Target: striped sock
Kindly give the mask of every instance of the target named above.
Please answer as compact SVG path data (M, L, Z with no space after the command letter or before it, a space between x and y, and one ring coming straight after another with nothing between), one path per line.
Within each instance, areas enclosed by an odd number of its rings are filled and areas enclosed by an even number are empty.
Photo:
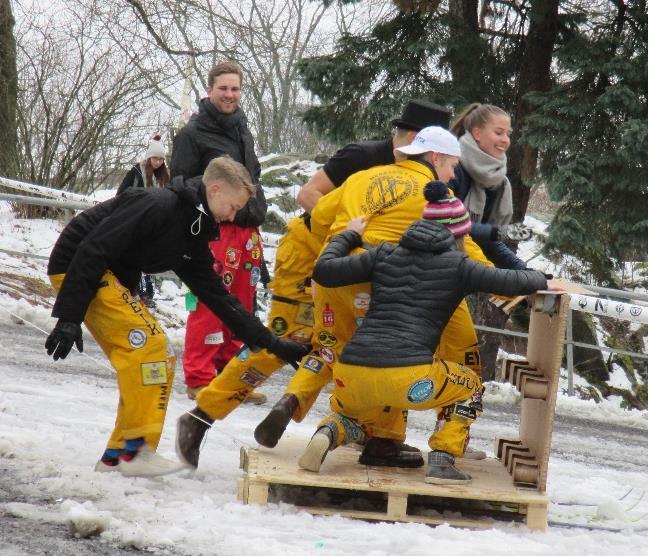
M113 449L107 448L101 458L101 460L105 465L110 466L114 466L118 465L120 455L122 454L123 450L119 449Z
M141 450L144 445L144 437L134 439L126 440L125 448L119 458L125 461L131 461L137 454Z

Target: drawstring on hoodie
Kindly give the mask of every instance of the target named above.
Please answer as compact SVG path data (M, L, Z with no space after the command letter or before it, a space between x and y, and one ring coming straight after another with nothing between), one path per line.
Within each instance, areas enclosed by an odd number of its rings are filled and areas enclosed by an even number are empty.
M203 204L201 204L196 207L199 212L199 214L197 218L192 224L190 230L192 235L196 236L200 233L201 229L201 219L203 214L207 215L202 205ZM195 231L195 227L197 223L197 228Z

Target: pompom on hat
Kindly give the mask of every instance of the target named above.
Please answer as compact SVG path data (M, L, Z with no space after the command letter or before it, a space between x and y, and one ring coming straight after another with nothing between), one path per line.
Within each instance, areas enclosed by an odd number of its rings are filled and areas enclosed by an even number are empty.
M159 134L155 134L149 143L148 148L145 154L145 161L153 157L160 158L164 159L166 155L166 150Z
M423 218L436 221L438 223L446 226L455 237L459 237L469 233L471 230L471 221L468 213L464 205L458 198L448 196L448 189L446 184L440 181L436 180L428 182L424 189L424 196L428 202L423 211Z

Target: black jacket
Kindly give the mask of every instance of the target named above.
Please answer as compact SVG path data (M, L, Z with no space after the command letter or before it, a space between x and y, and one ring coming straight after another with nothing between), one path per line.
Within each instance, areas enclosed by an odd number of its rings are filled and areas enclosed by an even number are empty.
M325 287L335 287L371 281L372 291L368 314L341 353L340 362L372 367L399 367L429 363L438 344L442 332L455 309L467 294L482 291L505 295L529 294L546 287L546 279L541 272L494 269L472 261L463 253L456 250L454 238L447 228L430 220L423 219L415 222L409 227L397 245L386 243L357 255L347 256L351 250L362 245L361 237L353 231L346 231L334 237L318 260L313 273L313 280Z
M486 191L486 205L483 218L481 223L473 222L470 234L473 239L479 246L487 258L499 268L522 270L527 268L526 263L522 260L505 244L501 241L492 239L494 237L494 226L486 222L491 209L493 196L492 192ZM460 163L455 170L455 177L447 184L453 191L456 197L464 201L473 183L473 179Z
M141 168L140 164L135 164L127 173L121 183L117 190L116 194L118 195L130 187L144 187L144 179Z
M247 120L240 107L233 114L223 114L216 109L209 99L205 98L200 101L198 113L193 114L189 122L178 133L174 138L171 165L171 177L182 176L186 179L203 174L207 166L212 159L227 155L246 167L257 187L256 197L250 200L236 215L234 223L243 227L260 226L264 221L267 210L267 205L262 187L259 181L261 169L255 153L253 138L247 126Z
M152 189L128 188L122 194L80 213L64 229L54 247L49 259L48 274L67 273L51 314L63 320L79 323L83 320L88 307L101 285L101 278L106 271L111 270L124 286L130 289L136 289L141 271L150 274L172 270L238 337L250 345L264 347L275 339L259 319L249 314L237 299L224 288L221 278L213 269L214 260L207 242L218 238L218 226L208 210L200 177L186 181L177 177L167 188Z

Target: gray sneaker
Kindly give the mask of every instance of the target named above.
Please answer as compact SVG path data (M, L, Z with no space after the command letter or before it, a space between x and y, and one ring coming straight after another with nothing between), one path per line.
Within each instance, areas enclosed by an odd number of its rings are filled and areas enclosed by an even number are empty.
M472 480L471 476L461 471L454 466L455 460L454 456L447 452L435 450L428 453L428 468L425 479L425 483L438 484L467 484Z

